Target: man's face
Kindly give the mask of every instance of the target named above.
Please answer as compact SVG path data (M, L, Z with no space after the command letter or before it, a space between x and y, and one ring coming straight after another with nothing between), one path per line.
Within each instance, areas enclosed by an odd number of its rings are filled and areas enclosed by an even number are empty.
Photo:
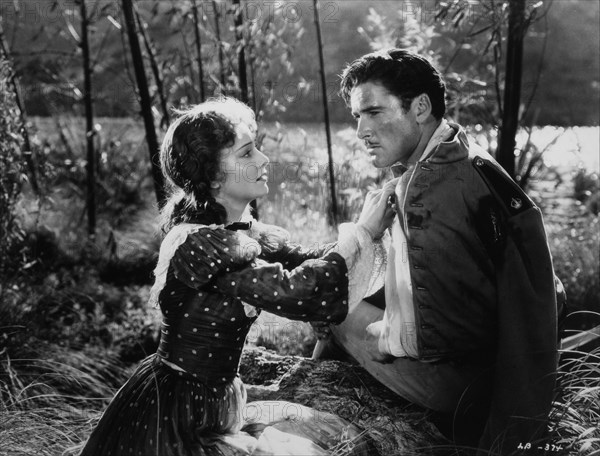
M376 82L366 82L353 88L350 94L350 101L352 113L358 123L356 133L358 138L364 141L375 167L380 168L388 167L397 162L407 163L415 160L419 157L413 157L421 137L421 130L416 120L416 116L412 107L407 112L403 111L400 99L392 94L382 85Z

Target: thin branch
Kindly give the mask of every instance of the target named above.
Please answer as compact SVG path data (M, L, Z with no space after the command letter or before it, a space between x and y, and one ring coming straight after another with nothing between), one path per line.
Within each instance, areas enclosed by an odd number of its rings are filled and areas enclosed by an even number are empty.
M83 95L86 123L86 168L87 184L86 203L88 223L88 235L90 239L94 239L96 231L96 166L94 140L95 135L92 90L92 75L93 71L90 57L89 34L89 30L90 20L87 13L85 0L80 0L81 30L81 34L79 44L82 51L84 80L84 91Z
M502 118L503 112L502 94L500 86L500 67L501 53L499 47L499 40L493 48L494 56L494 83L495 87L496 99L497 104L500 118Z
M331 199L331 209L333 226L337 227L338 217L338 210L335 186L335 177L333 167L332 145L328 103L327 90L324 63L323 48L323 44L320 26L318 7L318 0L313 0L314 12L314 21L317 37L317 42L319 61L320 77L322 89L323 106L328 156L328 164Z
M31 51L25 52L15 51L11 51L11 57L31 57L41 55L47 56L48 55L55 55L69 57L73 57L76 55L76 51L72 51L68 52L69 51L51 50L43 50L41 51Z
M104 49L106 42L111 30L109 26L104 34L96 52L96 56L92 59L91 64L92 69L96 66L100 58L101 54Z
M217 2L214 0L212 0L212 4L214 9L215 21L215 35L217 47L218 54L219 70L219 79L221 86L222 91L225 87L225 80L223 60L223 48L221 40L220 25L220 16Z
M132 74L131 69L128 58L129 53L128 50L129 46L126 39L126 32L125 27L122 26L120 29L120 35L122 46L123 51L121 54L123 58L123 64L127 77L135 94L135 85L136 83L133 75ZM123 15L121 20L125 21L125 16Z
M445 68L444 69L442 74L447 74L451 66L463 48L463 46L467 39L471 37L471 34L473 30L479 22L480 18L479 16L472 25L469 31L466 35L464 35L461 41L460 45L458 45L456 49Z
M534 82L531 94L525 104L525 107L519 120L519 122L522 122L529 110L532 104L538 88L542 72L543 64L547 48L548 34L549 27L547 17L548 11L547 9L543 16L544 22L544 36L542 50L540 58L538 64L538 68L536 73L536 77ZM550 2L548 9L552 6L552 2Z
M183 47L187 61L187 64L185 65L182 64L182 68L187 66L189 73L190 82L186 86L186 92L188 99L192 99L189 92L190 86L193 88L193 84L194 76L192 61L193 61L187 40L185 32L185 26L181 26L180 32L182 39ZM180 55L183 60L183 56L180 52ZM184 20L185 23L185 17Z
M159 97L161 108L163 112L163 117L161 120L161 127L168 126L170 123L170 118L166 99L164 94L163 79L155 57L155 52L153 44L147 34L145 28L146 25L141 18L137 7L135 4L134 8L139 31L142 37L150 62L151 70L152 70L156 85L156 91Z
M207 96L205 96L204 79L202 57L201 43L200 24L200 20L198 16L198 9L196 0L192 0L192 11L193 15L194 29L196 49L196 58L198 70L198 81L200 93L200 101L203 102Z

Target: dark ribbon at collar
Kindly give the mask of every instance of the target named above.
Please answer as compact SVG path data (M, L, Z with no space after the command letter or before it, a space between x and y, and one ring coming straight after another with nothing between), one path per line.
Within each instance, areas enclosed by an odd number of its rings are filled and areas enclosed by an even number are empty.
M225 228L232 231L244 230L248 230L252 227L252 222L235 222L226 226Z
M396 163L392 165L391 165L390 169L394 177L398 177L403 175L409 168L405 165L400 163Z

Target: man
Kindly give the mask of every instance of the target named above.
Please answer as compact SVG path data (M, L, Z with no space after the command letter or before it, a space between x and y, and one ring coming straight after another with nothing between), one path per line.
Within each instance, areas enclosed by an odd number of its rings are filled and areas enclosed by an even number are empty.
M405 50L391 49L363 56L350 64L342 74L341 93L357 122L357 136L363 140L376 168L390 167L394 176L401 176L392 203L397 214L391 228L391 241L387 254L384 289L377 293L385 309L363 302L351 311L345 322L331 329L334 341L388 387L405 398L437 412L441 431L458 442L476 446L485 454L510 454L524 448L535 448L542 441L553 394L557 364L557 307L553 269L540 212L490 155L469 140L461 126L445 121L445 85L440 74L425 58Z

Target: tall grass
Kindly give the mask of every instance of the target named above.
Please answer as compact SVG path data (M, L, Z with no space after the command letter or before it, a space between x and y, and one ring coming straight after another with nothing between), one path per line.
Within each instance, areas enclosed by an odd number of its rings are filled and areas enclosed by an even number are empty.
M558 396L550 416L553 439L551 445L562 448L561 454L600 455L600 347L588 353L584 352L572 351L562 353L563 360L558 373Z
M57 456L84 439L119 385L124 381L128 373L115 356L108 356L104 351L88 349L84 352L68 351L57 346L39 351L36 359L12 359L5 353L0 365L0 455L14 456L25 455Z

